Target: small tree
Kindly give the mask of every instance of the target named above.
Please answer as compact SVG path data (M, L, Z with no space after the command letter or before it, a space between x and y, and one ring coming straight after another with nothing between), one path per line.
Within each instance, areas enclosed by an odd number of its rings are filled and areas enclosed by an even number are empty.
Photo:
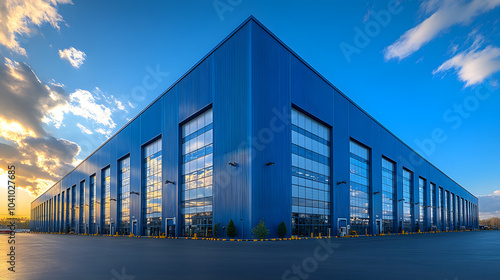
M221 231L220 223L216 223L218 224L215 224L213 232L215 238L219 238L220 236L220 229Z
M287 228L285 223L284 222L283 220L278 226L278 237L282 238L286 236L287 232Z
M232 238L236 237L237 233L236 228L233 221L232 222L232 218L228 224L227 229L227 236Z
M260 220L258 225L252 229L252 235L256 236L259 239L263 239L271 233L269 231L262 220Z

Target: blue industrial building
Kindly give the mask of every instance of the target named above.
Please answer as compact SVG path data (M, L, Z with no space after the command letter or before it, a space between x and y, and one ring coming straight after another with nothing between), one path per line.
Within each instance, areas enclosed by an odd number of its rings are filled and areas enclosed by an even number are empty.
M74 169L31 204L32 231L114 234L189 236L212 236L215 224L227 225L231 219L235 222L238 238L251 238L251 229L263 220L273 236L277 236L278 223L285 221L289 235L339 235L348 233L369 234L442 230L474 229L478 227L478 199L414 151L364 111L317 72L254 18L250 17L183 76L138 115Z

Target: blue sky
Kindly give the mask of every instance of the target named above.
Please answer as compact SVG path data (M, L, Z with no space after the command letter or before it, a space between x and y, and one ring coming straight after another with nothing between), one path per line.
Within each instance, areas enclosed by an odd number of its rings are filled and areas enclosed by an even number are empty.
M19 160L28 174L22 180L31 196L47 188L70 168L83 159L167 88L249 16L253 15L324 76L395 134L467 189L481 198L483 216L500 215L500 150L498 146L500 135L500 72L500 6L499 0L451 1L447 0L405 1L391 10L387 1L260 1L238 0L194 1L111 1L27 0L18 4L8 0L0 3L0 98L8 101L0 105L2 129L0 136L0 169L13 160ZM446 135L444 142L431 139L435 133ZM39 148L34 158L30 149ZM50 155L39 151L51 150ZM18 119L12 117L15 111Z

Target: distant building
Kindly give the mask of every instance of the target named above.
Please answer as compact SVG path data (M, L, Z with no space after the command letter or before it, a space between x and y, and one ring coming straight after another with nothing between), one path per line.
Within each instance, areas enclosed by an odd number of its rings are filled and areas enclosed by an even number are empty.
M215 223L225 227L231 219L236 225L238 238L251 238L251 230L261 219L269 227L272 236L276 236L278 223L285 221L289 234L305 236L345 234L354 231L358 234L407 231L452 230L478 227L478 199L414 151L359 107L299 57L254 18L250 17L213 50L138 115L60 181L32 202L31 230L44 232L111 233L143 235L212 236ZM367 85L366 89L373 95L378 90Z

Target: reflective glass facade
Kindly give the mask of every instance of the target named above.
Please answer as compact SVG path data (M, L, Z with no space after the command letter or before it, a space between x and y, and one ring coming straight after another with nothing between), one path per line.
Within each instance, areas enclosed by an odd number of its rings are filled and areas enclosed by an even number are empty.
M438 209L438 229L441 230L445 230L446 227L445 222L445 214L444 201L444 197L443 188L439 187L438 197L439 195L438 202L439 202Z
M130 232L130 157L127 157L119 161L118 168L118 206L118 233L121 234L128 235Z
M435 230L436 225L436 221L435 220L437 216L436 215L436 196L435 194L436 190L436 186L434 183L430 183L430 225L432 230Z
M427 229L425 228L426 222L426 215L425 215L427 206L426 208L427 203L425 195L426 193L426 180L423 178L419 177L419 200L418 204L419 212L419 218L418 218L416 231L420 230L421 231L426 231Z
M370 232L370 211L371 203L370 199L371 187L370 185L371 181L370 176L370 152L368 148L352 140L350 142L350 230L363 235Z
M96 209L98 209L97 204L97 190L95 181L96 175L91 175L93 176L90 176L89 186L90 190L90 197L89 214L90 234L94 234L98 233L97 228Z
M105 234L111 234L111 230L110 203L111 205L110 196L110 168L108 167L101 171L101 179L102 177L101 186L102 193L101 198L101 212L102 228L101 232Z
M182 236L193 236L196 232L197 236L206 237L212 236L213 173L213 110L210 109L186 123L182 127L182 175L181 196Z
M382 158L382 231L385 233L394 233L394 214L395 196L396 182L395 165L392 161Z
M79 233L86 233L85 216L85 191L85 181L81 181L83 182L80 182L80 191L79 196L80 194L79 201L80 202L79 209Z
M412 230L413 207L414 203L413 199L413 173L407 169L403 169L403 222L402 229L406 232L411 232Z
M444 205L444 209L446 218L445 227L446 230L450 230L451 222L450 224L451 219L450 210L450 195L449 191L445 191Z
M162 223L161 219L162 215L162 143L161 139L156 140L143 148L143 204L143 210L142 208L144 234L150 236L157 236L164 231L162 228Z
M65 232L67 232L71 231L71 223L70 212L71 214L70 206L71 208L70 199L70 189L68 188L66 192L66 209L65 207L66 213L66 219ZM42 225L37 226L40 228L41 226ZM39 210L41 210L40 208Z
M330 129L326 126L292 107L292 129L291 133L292 137L292 210L292 234L302 236L309 236L312 232L316 237L320 233L324 236L329 234L331 209L330 202Z
M455 195L452 193L450 193L450 230L454 230L455 228L456 219L455 214Z
M72 230L75 234L77 232L76 225L76 185L71 187L71 232ZM50 217L49 213L48 216ZM47 210L48 212L48 209ZM48 217L47 218L48 220Z

